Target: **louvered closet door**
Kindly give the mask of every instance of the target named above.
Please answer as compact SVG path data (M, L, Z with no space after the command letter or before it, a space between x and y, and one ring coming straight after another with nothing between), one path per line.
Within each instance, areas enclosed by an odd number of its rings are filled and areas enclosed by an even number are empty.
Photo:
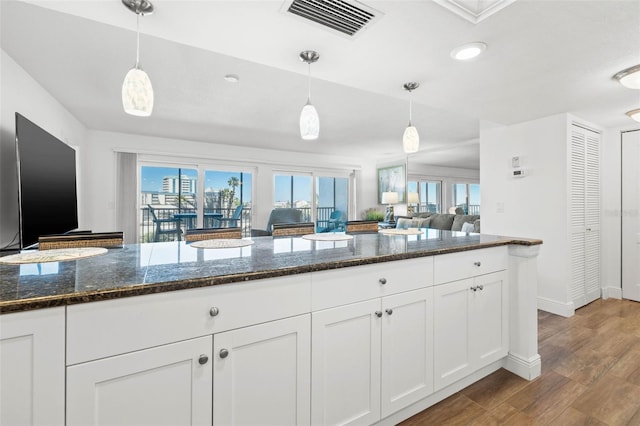
M600 135L595 132L573 125L571 130L570 153L570 234L571 280L570 295L576 309L600 297L600 155Z

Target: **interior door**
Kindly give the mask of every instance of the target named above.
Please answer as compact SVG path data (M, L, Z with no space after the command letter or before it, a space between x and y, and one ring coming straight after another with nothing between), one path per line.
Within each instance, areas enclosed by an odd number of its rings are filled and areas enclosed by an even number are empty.
M622 133L622 255L622 282L623 298L640 301L640 170L640 130Z

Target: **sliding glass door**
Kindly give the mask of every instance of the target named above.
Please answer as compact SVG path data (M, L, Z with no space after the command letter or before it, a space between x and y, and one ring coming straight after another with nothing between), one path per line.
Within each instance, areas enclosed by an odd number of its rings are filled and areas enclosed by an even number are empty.
M251 228L252 194L252 174L248 172L213 170L204 170L204 200L203 219L204 227L238 227L242 228L244 236L249 236Z

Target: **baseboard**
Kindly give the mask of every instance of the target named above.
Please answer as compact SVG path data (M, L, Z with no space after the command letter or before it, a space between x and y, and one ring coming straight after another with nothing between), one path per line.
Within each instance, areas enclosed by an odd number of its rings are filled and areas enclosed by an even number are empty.
M547 312L566 317L570 317L575 314L575 310L573 302L560 302L542 297L538 296L537 299L537 305L538 309Z
M608 287L603 287L602 290L602 298L605 299L622 299L622 290L620 287L614 286L610 286Z
M541 357L538 355L530 359L525 359L511 353L509 353L504 366L505 369L527 380L533 380L541 375Z
M379 421L376 425L386 425L393 426L432 406L461 390L485 377L503 367L505 363L505 357L452 384L409 406Z

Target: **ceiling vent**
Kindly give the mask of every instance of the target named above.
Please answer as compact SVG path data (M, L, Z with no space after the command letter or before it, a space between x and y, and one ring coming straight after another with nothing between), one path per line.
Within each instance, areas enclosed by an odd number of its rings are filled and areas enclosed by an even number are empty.
M485 19L516 1L517 0L434 0L434 2L444 7L459 16L475 24L477 24Z
M364 5L357 1L353 0L286 0L282 9L290 13L315 23L347 37L353 37L360 31L382 16L381 12Z

